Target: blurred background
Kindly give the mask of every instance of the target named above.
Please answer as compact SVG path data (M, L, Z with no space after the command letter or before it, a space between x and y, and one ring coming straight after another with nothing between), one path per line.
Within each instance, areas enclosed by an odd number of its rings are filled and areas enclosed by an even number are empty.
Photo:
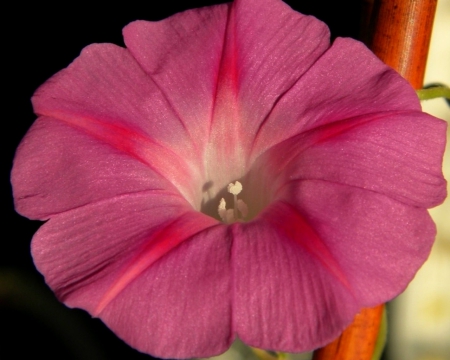
M38 86L77 57L83 47L96 42L109 42L124 46L120 29L135 19L158 20L183 10L223 2L217 1L186 0L183 4L170 0L166 0L163 7L154 5L150 2L135 4L127 2L118 8L109 3L102 8L83 7L77 3L62 3L54 7L38 2L23 7L17 2L10 13L4 14L2 38L4 56L3 87L8 95L4 101L3 122L6 128L1 133L4 151L2 159L1 176L3 216L2 224L6 227L0 246L0 359L25 359L30 356L48 359L152 359L127 346L97 319L93 319L85 311L68 309L57 301L34 266L29 252L30 240L41 223L23 218L14 211L9 175L15 150L22 137L35 119L29 99ZM431 256L406 291L388 306L389 338L383 360L450 360L450 251L450 200L442 205L430 211L438 226L438 237ZM315 16L329 25L333 37L342 36L358 38L362 0L320 1L292 0L286 2L298 11ZM425 84L437 82L450 84L450 0L439 0L425 80ZM442 98L423 103L423 110L450 122L450 109ZM251 359L254 355L238 343L220 359ZM450 180L450 154L448 150L445 159L445 177ZM292 359L309 359L308 354L291 356Z

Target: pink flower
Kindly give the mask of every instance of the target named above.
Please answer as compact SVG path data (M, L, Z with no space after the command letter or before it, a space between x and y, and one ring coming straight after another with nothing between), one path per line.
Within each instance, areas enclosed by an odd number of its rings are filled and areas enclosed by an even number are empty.
M33 237L32 252L37 267L60 300L71 307L80 307L101 319L120 337L137 349L160 357L183 358L214 355L225 351L236 337L255 347L296 352L314 349L334 339L360 309L390 300L402 291L428 256L436 230L426 210L444 201L446 184L441 172L446 123L421 112L419 101L410 85L357 41L339 38L330 46L328 28L315 18L296 13L279 0L237 0L233 3L186 11L159 22L134 21L124 29L126 49L110 44L95 44L85 48L79 58L40 87L33 97L34 110L39 116L17 150L12 176L17 211L32 219L48 220Z

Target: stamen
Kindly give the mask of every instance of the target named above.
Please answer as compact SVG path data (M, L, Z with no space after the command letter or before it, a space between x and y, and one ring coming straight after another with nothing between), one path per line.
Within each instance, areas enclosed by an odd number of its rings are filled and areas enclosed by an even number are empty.
M229 193L233 194L234 200L234 208L226 210L226 202L224 198L221 199L218 207L218 211L219 215L223 222L228 223L232 223L239 220L238 210L241 215L241 218L245 218L248 213L248 207L243 200L237 199L237 195L241 192L243 188L241 183L237 180L234 184L230 183L227 188Z
M223 197L220 201L218 208L218 211L219 215L223 222L226 222L227 218L226 202L224 198Z
M231 183L229 184L227 188L228 192L236 196L237 195L242 191L242 184L238 181L236 181L235 184Z

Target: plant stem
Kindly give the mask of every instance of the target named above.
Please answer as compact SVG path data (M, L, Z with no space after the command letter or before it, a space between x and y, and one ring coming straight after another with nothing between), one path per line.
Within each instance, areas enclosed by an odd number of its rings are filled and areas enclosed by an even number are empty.
M420 100L429 100L431 99L443 97L443 98L450 99L450 88L449 88L445 86L437 86L435 87L428 88L426 89L422 89L416 90L416 92Z

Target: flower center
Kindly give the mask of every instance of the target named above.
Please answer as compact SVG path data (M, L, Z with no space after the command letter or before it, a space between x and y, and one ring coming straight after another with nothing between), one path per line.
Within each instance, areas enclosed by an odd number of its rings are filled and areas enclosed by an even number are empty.
M234 184L230 183L227 187L227 191L233 195L234 205L233 209L226 209L226 202L224 198L221 198L218 208L218 212L220 217L222 221L228 224L241 220L241 221L247 216L248 212L248 207L246 203L241 199L237 199L237 195L241 192L243 188L241 183L237 180Z

